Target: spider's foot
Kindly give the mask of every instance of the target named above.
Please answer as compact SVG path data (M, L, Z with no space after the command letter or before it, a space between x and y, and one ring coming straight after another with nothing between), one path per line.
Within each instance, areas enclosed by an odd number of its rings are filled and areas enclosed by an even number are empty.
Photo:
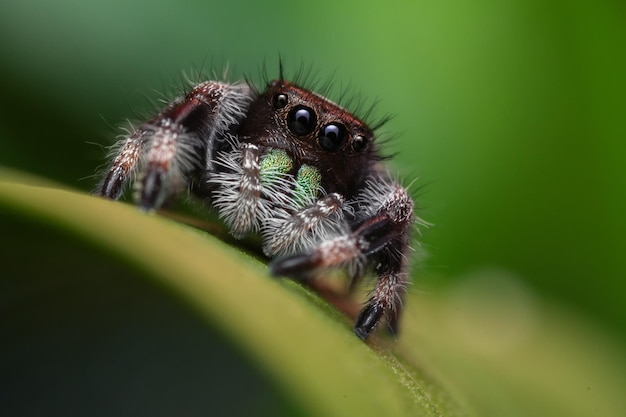
M94 193L95 195L106 198L115 200L119 199L123 192L128 179L128 177L123 169L118 167L111 170L102 181Z
M294 255L277 259L270 263L269 267L270 273L273 276L280 277L278 276L288 277L294 280L301 280L310 274L312 270L319 266L314 258L309 255Z
M368 304L358 315L354 328L354 332L360 339L365 340L377 326L384 314L384 311L382 307L376 304Z

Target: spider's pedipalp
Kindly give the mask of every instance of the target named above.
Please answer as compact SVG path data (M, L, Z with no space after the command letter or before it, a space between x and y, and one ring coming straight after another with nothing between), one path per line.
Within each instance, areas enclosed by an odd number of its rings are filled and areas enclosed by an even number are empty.
M249 232L258 231L264 228L266 223L271 221L278 213L291 205L291 194L296 184L292 176L286 173L292 169L292 162L280 151L271 149L264 154L257 145L245 142L239 143L236 138L230 137L228 141L233 150L218 152L214 163L217 169L216 173L210 176L208 182L215 190L212 195L212 204L229 227L233 236L240 238Z
M264 245L263 250L267 256L278 256L291 255L305 251L314 246L316 242L323 241L340 234L347 226L343 220L344 198L335 192L322 197L318 200L293 213L283 210L277 211L276 215L267 221L263 229Z
M213 204L229 227L234 237L241 238L249 231L258 228L257 210L260 204L261 190L260 165L260 151L258 147L244 142L239 147L238 151L227 153L222 161L218 156L217 163L223 166L230 167L233 172L224 172L216 174L208 180L219 188L213 194Z

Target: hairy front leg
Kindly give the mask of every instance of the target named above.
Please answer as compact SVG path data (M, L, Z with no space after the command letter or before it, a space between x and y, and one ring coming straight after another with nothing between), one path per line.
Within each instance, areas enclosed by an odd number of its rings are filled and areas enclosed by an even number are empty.
M106 198L116 199L120 198L128 184L136 177L135 188L135 199L140 206L147 210L159 208L168 198L184 189L195 175L206 168L211 159L215 138L224 135L231 125L238 123L245 115L253 94L247 84L231 84L210 81L194 86L186 96L176 99L155 117L142 125L128 137L121 139L118 152L95 193Z
M138 166L139 157L143 152L144 144L148 135L148 131L140 127L125 138L120 140L116 146L115 156L111 165L106 174L101 181L95 191L96 195L116 200L120 198L124 191L126 185L135 174Z

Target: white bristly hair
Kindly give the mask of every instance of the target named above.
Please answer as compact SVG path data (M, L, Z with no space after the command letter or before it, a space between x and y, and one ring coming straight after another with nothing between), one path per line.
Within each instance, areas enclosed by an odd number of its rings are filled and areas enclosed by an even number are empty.
M307 201L303 203L304 208L296 211L294 207L296 203L292 200L292 206L290 210L281 209L276 211L273 217L267 219L262 229L264 244L263 250L267 256L287 255L306 252L318 242L348 233L348 227L344 220L344 198L339 194L331 193L317 200L315 196L308 196Z
M236 137L230 135L228 140L235 149L228 152L221 152L216 156L215 164L220 166L220 170L209 178L209 182L219 187L213 192L213 204L222 219L230 226L232 235L238 238L243 237L246 233L258 231L266 221L274 216L274 212L277 208L286 207L291 203L291 191L295 186L295 182L292 176L278 171L273 171L273 167L266 168L263 182L261 178L260 163L260 152L257 146L246 143L239 143Z

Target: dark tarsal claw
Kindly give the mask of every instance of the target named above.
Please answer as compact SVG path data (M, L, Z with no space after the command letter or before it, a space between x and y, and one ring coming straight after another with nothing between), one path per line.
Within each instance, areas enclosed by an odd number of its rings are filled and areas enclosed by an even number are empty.
M296 280L307 276L315 267L315 262L310 255L295 255L276 259L269 264L270 274L274 276L280 276L289 277Z
M356 321L354 328L354 332L361 340L365 340L369 335L376 327L380 321L384 313L383 309L378 305L374 304L370 304L363 309L359 314Z
M123 169L117 168L108 173L98 188L94 193L95 195L106 198L115 200L119 199L122 194L123 190L128 178L126 174Z

